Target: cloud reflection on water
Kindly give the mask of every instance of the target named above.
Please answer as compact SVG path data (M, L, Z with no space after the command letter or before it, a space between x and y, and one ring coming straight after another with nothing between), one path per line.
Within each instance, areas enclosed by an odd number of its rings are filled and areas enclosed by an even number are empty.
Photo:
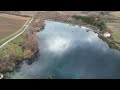
M21 78L45 78L51 74L53 74L57 77L55 78L93 78L108 77L106 76L112 77L109 75L114 74L114 78L116 76L115 74L119 75L120 76L119 70L120 66L120 58L117 53L116 53L111 49L109 48L107 44L100 39L99 39L98 35L91 31L87 32L79 27L75 25L76 26L69 25L71 24L67 24L51 21L46 21L45 24L46 22L45 30L44 30L41 32L37 33L37 34L39 41L40 56L38 61L33 63L32 65L28 65L24 64L22 66L20 73L16 73L13 77L16 78L20 77Z
M69 46L70 44L70 40L68 40L65 38L59 37L59 36L55 38L49 38L51 39L47 41L49 42L46 43L48 43L48 47L49 51L56 53L60 53L65 51Z

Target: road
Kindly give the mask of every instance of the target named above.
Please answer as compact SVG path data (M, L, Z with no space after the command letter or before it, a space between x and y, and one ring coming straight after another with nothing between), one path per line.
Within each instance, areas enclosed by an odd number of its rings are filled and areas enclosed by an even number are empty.
M22 25L25 26L24 30L18 34L7 41L0 46L1 49L3 47L13 40L22 34L27 28L32 21L34 16L33 16L29 22L28 25ZM76 14L80 15L81 13L77 11L76 12L76 13L73 11L68 12L70 11L56 11L60 13L60 14L67 15L65 14L70 15L76 15ZM40 11L43 12L47 12L45 11ZM38 12L37 10L36 14ZM35 13L34 12L34 14L35 14Z
M4 47L6 45L13 40L19 36L23 33L24 33L24 32L28 27L29 25L32 21L34 17L32 17L28 23L28 25L22 25L25 26L25 27L22 32L21 32L10 39L1 45L0 48Z

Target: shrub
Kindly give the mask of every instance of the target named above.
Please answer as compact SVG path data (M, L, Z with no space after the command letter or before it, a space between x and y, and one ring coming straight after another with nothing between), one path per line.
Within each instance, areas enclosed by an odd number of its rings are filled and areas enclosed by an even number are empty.
M90 16L78 16L74 15L73 18L77 19L75 20L80 20L80 19L85 23L89 23L87 24L93 25L99 28L101 31L106 30L106 26L104 22L99 20L94 20L97 18Z

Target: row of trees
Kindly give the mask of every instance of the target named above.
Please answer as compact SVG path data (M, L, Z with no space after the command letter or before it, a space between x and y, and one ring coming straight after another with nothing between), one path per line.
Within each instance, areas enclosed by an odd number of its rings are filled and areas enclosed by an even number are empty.
M74 15L73 18L77 19L75 20L80 20L80 19L85 23L87 23L91 25L97 26L101 31L106 30L106 26L104 22L99 20L99 19L96 18L91 16L78 16Z

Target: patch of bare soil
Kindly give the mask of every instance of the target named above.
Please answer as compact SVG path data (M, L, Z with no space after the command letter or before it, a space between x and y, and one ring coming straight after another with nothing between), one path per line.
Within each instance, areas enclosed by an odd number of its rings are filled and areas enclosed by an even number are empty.
M13 33L20 29L22 26L22 24L23 26L26 21L27 20L29 20L27 18L13 15L1 14L0 15L0 40Z

